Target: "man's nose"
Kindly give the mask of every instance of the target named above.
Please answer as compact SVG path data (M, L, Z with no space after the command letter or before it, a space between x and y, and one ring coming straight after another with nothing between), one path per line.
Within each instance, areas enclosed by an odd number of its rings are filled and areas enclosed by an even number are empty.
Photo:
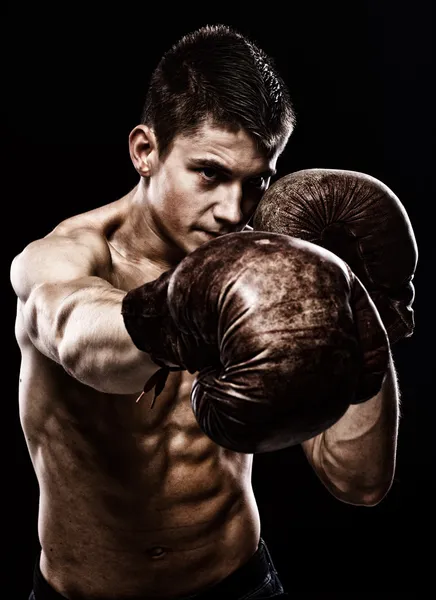
M242 188L237 184L228 188L216 204L214 211L214 216L217 221L226 222L233 225L238 225L242 221L244 217L242 209Z

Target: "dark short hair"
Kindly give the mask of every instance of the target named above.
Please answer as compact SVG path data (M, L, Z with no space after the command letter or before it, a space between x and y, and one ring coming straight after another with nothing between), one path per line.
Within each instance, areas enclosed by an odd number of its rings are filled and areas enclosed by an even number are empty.
M162 157L169 151L176 136L194 134L205 121L210 120L212 124L235 130L243 129L251 135L260 149L269 156L283 149L295 125L295 116L285 83L276 71L273 60L262 50L240 33L225 25L208 25L186 35L164 54L151 77L141 121L155 131L159 152Z

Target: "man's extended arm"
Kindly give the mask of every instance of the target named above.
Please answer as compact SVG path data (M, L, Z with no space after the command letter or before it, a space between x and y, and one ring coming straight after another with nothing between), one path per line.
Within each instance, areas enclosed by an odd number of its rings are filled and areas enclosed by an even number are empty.
M77 380L102 392L120 394L136 393L143 388L144 384L158 368L147 354L137 349L124 326L121 308L125 292L114 287L107 281L96 275L100 266L105 264L104 248L94 234L85 231L82 238L74 239L55 236L34 242L15 258L11 267L11 281L18 298L18 309L21 313L21 321L31 341L40 352L60 365Z
M391 487L395 471L400 399L395 369L391 355L390 364L381 391L371 399L361 404L351 405L343 416L331 427L319 435L303 443L303 448L316 473L327 488L335 497L345 502L357 505L373 506L383 499Z

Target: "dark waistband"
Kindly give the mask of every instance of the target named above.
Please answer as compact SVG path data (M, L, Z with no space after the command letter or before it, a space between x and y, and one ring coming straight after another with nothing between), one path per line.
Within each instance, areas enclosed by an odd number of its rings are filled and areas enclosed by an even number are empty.
M253 556L242 566L224 579L207 590L196 594L181 597L177 600L220 600L233 598L241 596L262 584L268 574L273 568L272 560L264 540L261 537L258 548ZM65 597L54 590L45 579L40 571L39 557L35 564L33 580L33 591L35 596L35 600L65 600ZM148 600L146 596L141 596L136 598L120 599L118 600Z

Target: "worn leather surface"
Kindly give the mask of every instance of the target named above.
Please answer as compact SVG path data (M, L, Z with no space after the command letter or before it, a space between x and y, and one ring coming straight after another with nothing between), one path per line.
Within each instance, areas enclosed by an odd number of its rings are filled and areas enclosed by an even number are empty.
M392 344L403 338L412 335L414 328L414 314L413 305L415 290L412 282L418 259L417 245L411 222L403 205L393 191L380 181L366 174L352 171L328 169L307 169L287 175L276 181L264 194L253 218L253 230L283 233L309 241L330 250L342 258L359 278L376 304Z
M379 391L387 367L388 345L386 333L373 303L359 281L344 262L331 252L311 243L282 234L244 231L227 235L205 244L189 255L171 272L128 293L123 311L135 343L153 356L199 372L191 394L193 410L204 432L222 446L243 452L264 452L296 444L320 432L340 418L351 402L363 401Z

